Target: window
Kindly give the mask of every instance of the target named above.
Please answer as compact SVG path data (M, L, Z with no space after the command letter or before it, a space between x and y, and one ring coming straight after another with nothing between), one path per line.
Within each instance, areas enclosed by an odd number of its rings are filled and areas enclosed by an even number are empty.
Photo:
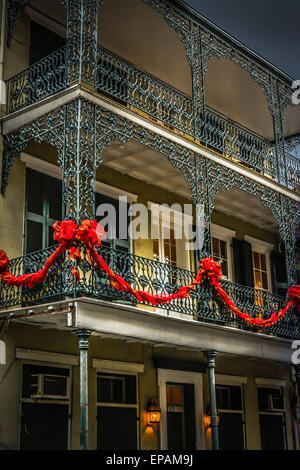
M254 288L258 289L271 290L271 275L270 254L274 246L267 242L250 237L245 236L245 240L251 244L252 254L253 271L254 279Z
M228 260L227 245L225 241L215 237L212 237L212 249L213 259L222 265L222 272L225 277L228 278Z
M223 385L216 385L216 393L217 407L219 414L219 444L221 450L243 450L245 447L245 443L244 414L243 407L242 386Z
M153 258L158 261L170 265L170 268L174 267L178 267L189 270L190 268L190 253L186 248L187 239L185 238L183 224L183 214L178 210L172 210L166 207L162 212L159 205L149 202L148 206L156 217L152 219L157 223L153 223ZM187 217L185 213L185 221Z
M98 450L132 450L137 449L137 444L139 420L138 393L138 383L136 375L125 375L102 373L99 372L97 378L97 446Z
M56 220L61 220L62 212L62 185L60 180L31 169L27 168L26 173L26 213L25 230L26 240L25 247L26 253L43 249L56 244L53 238L53 233L52 226Z
M174 267L178 266L177 265L176 240L175 239L174 229L170 229L168 234L165 227L162 227L162 236L161 240L158 238L153 240L154 253L153 257L157 260L167 263ZM159 228L156 224L155 229L156 236L159 236Z
M21 406L20 435L20 450L67 450L69 443L69 435L71 406L70 399L66 396L62 396L64 391L63 388L70 378L70 368L56 367L40 365L27 364L23 364L22 371ZM37 398L37 387L36 382L38 377L44 377L43 390L45 397Z
M120 218L119 214L120 210L125 211L128 215L128 204L124 202L120 202L116 199L97 193L96 192L95 201L96 211L98 207L103 204L111 205L114 208L116 217L115 219L116 223L116 227L110 227L110 231L115 232L113 236L112 233L108 233L108 225L103 226L106 232L106 237L102 243L104 247L108 247L110 248L117 249L126 253L130 252L130 239L127 231L127 238L120 237L120 227L119 222ZM101 222L108 214L106 210L103 216L97 216L97 211L96 214L96 219L101 225ZM129 216L127 215L127 230L129 224Z
M222 272L225 278L229 280L233 280L232 271L231 242L235 235L235 231L213 224L211 225L212 237L212 251L213 259L219 263L222 267Z
M259 418L260 426L261 446L262 450L284 450L286 447L286 440L284 400L282 387L258 387L258 398Z
M268 277L266 259L266 254L253 251L253 255L254 277L254 283L255 283L254 287L257 288L268 290L269 286L268 285Z

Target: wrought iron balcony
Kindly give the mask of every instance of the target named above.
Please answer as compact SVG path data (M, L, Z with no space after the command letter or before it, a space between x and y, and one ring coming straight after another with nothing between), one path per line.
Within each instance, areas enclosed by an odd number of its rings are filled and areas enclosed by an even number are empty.
M64 299L68 297L77 297L84 296L133 305L137 305L137 301L130 294L116 290L110 284L109 279L104 272L93 269L87 260L83 260L79 265L80 279L76 284L70 270L73 263L67 256L63 255L57 264L51 268L43 284L36 286L32 289L26 287L20 288L0 284L0 309L8 309L16 306L25 307ZM111 269L124 278L135 288L155 293L172 293L182 286L190 283L195 278L195 273L160 262L124 252L101 246L101 254ZM157 309L148 304L153 310L153 316L158 312L175 317L190 318L208 323L228 326L254 332L263 332L257 327L250 326L234 315L227 308L213 293L212 287L204 282L191 294L190 298L173 300L170 305L160 305ZM285 299L269 292L235 284L228 281L222 281L223 287L240 309L247 311L253 318L267 318L284 304ZM9 268L14 276L41 269L54 247L42 251L34 252L11 261ZM291 308L284 318L272 326L263 330L264 333L288 338L299 338L300 334L299 326L299 318Z
M37 62L22 72L13 77L6 82L7 90L7 113L12 113L35 103L66 88L67 84L66 53L66 47L64 47Z
M262 138L234 122L210 109L206 108L205 112L199 115L194 114L192 99L145 72L138 69L124 60L102 48L98 47L98 59L93 84L97 92L136 112L140 113L170 130L191 138L202 145L256 172L269 177L282 184L294 190L300 190L300 160L286 152L285 159L280 164L277 160L273 143ZM36 63L23 72L7 81L7 113L11 113L33 104L68 87L68 72L66 64L66 46Z

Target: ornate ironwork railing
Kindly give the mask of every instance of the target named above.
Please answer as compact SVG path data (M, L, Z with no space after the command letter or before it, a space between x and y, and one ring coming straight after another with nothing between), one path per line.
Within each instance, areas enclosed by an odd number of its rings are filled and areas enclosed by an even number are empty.
M143 112L172 129L176 129L190 135L207 147L219 152L225 156L243 163L254 170L276 178L275 152L272 144L247 130L237 124L209 109L202 116L194 116L192 99L174 89L147 73L141 71L127 62L104 49L98 47L98 63L96 72L95 83L96 90L124 105Z
M208 148L261 174L269 176L280 183L291 188L299 190L300 170L300 161L295 157L286 152L286 176L282 177L282 168L278 167L273 143L262 138L225 117L208 108L199 115L195 116L192 99L108 51L98 46L98 59L94 77L95 90L105 96L127 107L136 112L144 113L149 118L173 130L189 136ZM37 102L67 87L66 46L49 55L26 70L7 81L7 112L11 113Z
M7 113L11 113L37 102L67 87L66 54L66 48L65 46L32 65L24 71L13 77L6 82L7 90Z
M300 159L293 155L289 153L286 153L286 168L287 180L288 186L294 190L299 191L300 191Z
M87 296L111 301L137 305L136 299L127 293L118 291L110 285L109 279L104 272L93 269L85 258L79 265L80 279L76 284L70 270L72 263L67 255L62 255L58 263L51 268L44 283L36 286L32 289L26 288L7 287L0 283L0 309L7 309L14 306L29 306L46 302L60 300L68 296L76 297ZM136 289L141 289L154 293L170 293L174 292L183 285L189 284L195 278L195 273L163 263L102 246L101 254L110 267L118 274L123 277ZM214 294L211 286L204 281L188 298L174 300L170 305L161 305L155 309L151 304L147 305L154 309L153 315L158 312L175 317L191 317L204 322L234 327L240 329L256 332L263 331L256 327L250 326L234 315ZM267 318L284 304L285 299L269 292L235 284L228 281L221 281L225 290L240 308L256 318ZM14 259L10 263L10 271L16 275L41 269L47 258L54 249L50 248ZM262 332L289 338L300 337L299 318L291 309L282 320Z

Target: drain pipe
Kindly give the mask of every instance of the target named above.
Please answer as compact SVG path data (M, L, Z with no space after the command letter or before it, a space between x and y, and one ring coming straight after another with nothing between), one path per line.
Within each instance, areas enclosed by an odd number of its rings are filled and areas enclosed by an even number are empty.
M80 450L88 450L88 354L89 338L91 334L90 330L81 329L76 331L77 336L79 341L80 365Z
M212 444L213 450L219 450L218 422L217 415L216 391L215 388L215 359L217 352L215 351L207 351L206 354L208 361L207 368L208 366L209 389L210 399L211 415L212 437Z

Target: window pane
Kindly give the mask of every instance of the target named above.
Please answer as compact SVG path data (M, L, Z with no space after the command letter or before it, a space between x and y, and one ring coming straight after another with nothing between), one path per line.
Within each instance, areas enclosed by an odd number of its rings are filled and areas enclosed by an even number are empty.
M56 220L61 220L62 210L62 183L61 181L54 178L47 178L48 191L49 199L49 217Z
M183 401L182 386L180 385L175 385L167 384L167 390L166 388L167 396L167 405L179 406L183 405Z
M261 270L265 271L267 270L266 267L266 258L265 254L260 254Z
M41 215L43 214L44 190L43 175L33 170L28 169L26 175L27 202L28 210L30 212Z
M221 253L221 257L227 259L227 255L226 244L223 240L220 240Z
M112 379L113 395L113 402L116 403L124 403L125 399L123 391L123 380L121 379Z
M111 385L111 380L109 379L103 378L99 378L98 381L98 388L97 401L100 402L112 402Z
M52 223L48 228L48 246L50 247L58 244L57 240L54 240L53 236L54 232L53 228L52 227Z
M255 271L255 287L260 288L262 287L261 282L261 280L260 271Z
M242 410L242 402L241 387L235 386L216 386L216 393L217 405L218 409Z
M43 242L42 244L43 236L43 224L29 220L28 219L27 224L26 253L31 253L29 252L37 251L43 248Z
M97 401L105 403L117 403L132 404L136 404L137 400L136 389L136 376L126 376L118 375L110 376L102 373L97 382L98 383L97 392Z
M213 254L219 256L219 241L218 239L213 237L212 240L212 242Z
M223 260L222 263L222 272L224 276L228 277L228 265L227 261Z
M263 289L268 289L268 283L267 274L266 272L262 272L262 285Z
M254 267L258 269L260 268L259 259L259 253L255 252L253 253L254 255Z
M261 445L262 450L283 450L285 446L284 443L283 423L283 419L282 415L270 415L260 414L259 419L260 423Z
M156 240L153 240L153 245L154 257L155 259L159 259L159 245L158 240L154 239Z
M242 413L220 413L219 430L219 438L220 450L243 450L244 448L243 416Z

